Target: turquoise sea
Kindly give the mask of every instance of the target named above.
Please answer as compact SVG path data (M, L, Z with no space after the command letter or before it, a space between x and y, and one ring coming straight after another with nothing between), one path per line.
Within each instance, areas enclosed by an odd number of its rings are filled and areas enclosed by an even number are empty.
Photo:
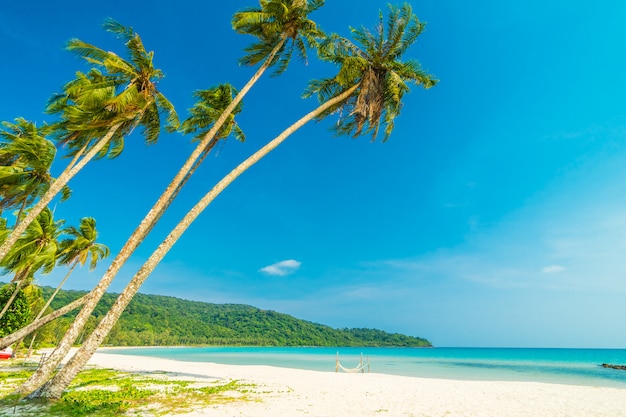
M168 348L156 347L103 350L104 353L158 357L181 361L207 362L242 365L263 365L334 372L337 353L343 366L347 368L357 367L362 354L364 362L369 359L370 372L417 377L466 380L533 381L538 382L626 388L626 371L602 368L601 363L626 365L626 349L545 349L511 348L350 348L280 347L176 347Z

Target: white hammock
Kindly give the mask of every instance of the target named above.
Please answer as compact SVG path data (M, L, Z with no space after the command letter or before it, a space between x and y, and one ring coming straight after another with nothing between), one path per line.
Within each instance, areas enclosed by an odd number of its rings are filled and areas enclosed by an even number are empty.
M340 369L343 371L347 373L357 373L361 372L362 373L366 372L365 370L367 367L367 372L371 371L370 370L369 357L367 357L367 361L365 363L363 360L363 356L361 353L361 358L359 364L359 365L354 368L347 368L342 365L339 360L338 352L337 351L336 367L336 371L337 373Z

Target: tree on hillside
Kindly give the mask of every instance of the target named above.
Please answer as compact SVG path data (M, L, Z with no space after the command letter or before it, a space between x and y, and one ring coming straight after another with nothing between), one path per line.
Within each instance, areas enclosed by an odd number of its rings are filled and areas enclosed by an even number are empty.
M83 305L89 296L89 293L48 314L36 320L25 326L13 331L9 334L1 338L0 339L0 349L3 349L21 340L41 327L59 318Z
M323 104L299 120L233 170L194 206L165 239L140 269L117 299L107 314L73 357L51 380L39 390L38 395L58 399L72 380L83 367L113 327L126 307L145 280L184 232L204 209L235 179L309 121L325 116L339 110L344 117L338 123L338 133L358 135L370 133L375 137L381 125L385 127L385 141L393 129L393 121L400 112L403 95L409 91L408 82L428 88L436 84L436 79L422 71L416 61L401 62L401 58L423 30L424 24L420 22L406 3L402 8L391 7L386 26L381 12L379 25L373 33L365 29L352 30L354 38L361 46L337 36L331 36L320 48L321 57L341 66L336 77L311 83L309 94L317 93Z
M15 292L16 284L8 284L0 288L0 305L6 304L12 296L13 301L8 309L6 314L0 319L0 337L13 333L26 325L32 316L32 312L25 294L22 290L18 290L16 295Z
M163 77L163 72L153 66L153 53L146 52L140 38L129 29L112 20L108 20L104 25L107 30L124 38L130 55L128 60L76 39L69 41L68 49L87 59L91 63L106 68L107 74L103 75L97 71L91 71L87 74L77 73L77 78L65 86L63 93L53 97L47 111L59 115L62 120L52 125L52 132L59 138L60 143L69 147L72 160L61 174L32 208L27 215L0 246L0 261L4 258L26 228L76 174L94 157L109 154L112 158L119 154L124 136L138 126L142 126L147 143L153 143L157 140L161 127L160 113L166 112L168 125L174 129L178 128L178 120L172 104L156 89L156 81Z
M150 231L167 208L197 162L215 143L215 137L246 94L267 69L278 63L278 72L283 71L294 49L289 46L294 43L299 54L304 55L307 50L300 48L305 43L303 39L310 41L322 35L314 22L308 19L308 15L322 6L324 0L316 0L309 2L298 0L261 0L259 9L247 9L235 15L233 19L233 28L239 32L257 37L258 42L248 49L250 58L244 58L241 63L253 65L263 60L263 63L251 78L232 100L200 142L155 204L128 240L96 287L62 340L46 362L18 390L23 396L31 393L47 381L54 370L65 356L80 333L98 302L119 270Z

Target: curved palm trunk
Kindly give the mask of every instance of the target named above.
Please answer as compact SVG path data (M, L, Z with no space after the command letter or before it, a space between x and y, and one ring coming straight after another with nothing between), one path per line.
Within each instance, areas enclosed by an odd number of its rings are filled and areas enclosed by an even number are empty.
M249 168L274 149L301 127L321 114L329 108L349 98L358 87L358 83L345 92L328 101L296 122L234 169L211 189L187 214L170 233L140 269L117 299L107 314L73 357L52 379L31 396L36 397L44 397L52 399L58 399L69 384L88 361L109 333L130 301L153 270L196 218L224 189Z
M20 207L20 208L16 217L16 222L14 227L17 227L19 224L22 216L27 204L27 200L25 199Z
M32 393L48 381L52 373L68 353L72 345L80 334L100 299L120 269L151 230L171 203L175 194L180 190L180 185L185 179L197 160L201 157L210 144L214 137L232 112L247 93L269 67L273 60L284 44L286 38L282 38L262 65L236 96L195 149L155 204L127 241L95 288L91 292L91 297L85 304L59 344L45 363L41 365L33 375L17 389L16 393L26 396Z
M76 260L70 269L61 282L60 282L55 290L46 303L39 312L34 321L35 321L39 320L45 311L50 305L64 284L71 275L76 267L78 263L78 260Z
M111 128L104 137L97 142L95 146L86 153L79 161L74 164L70 163L61 175L53 182L48 190L30 210L23 220L19 222L11 233L0 247L0 261L5 257L11 248L26 229L37 217L41 212L73 177L107 144L122 124L118 123Z
M87 294L55 311L37 320L17 331L0 339L0 349L3 349L20 340L41 327L79 307L84 304L89 296L89 294Z
M71 275L78 264L78 260L76 260L71 267L63 279L59 284L44 306L43 306L34 320L35 321L39 320L43 314L50 305L64 284ZM27 358L29 358L31 354L33 345L37 335L37 333L35 333L32 338L30 343L29 348L27 355Z

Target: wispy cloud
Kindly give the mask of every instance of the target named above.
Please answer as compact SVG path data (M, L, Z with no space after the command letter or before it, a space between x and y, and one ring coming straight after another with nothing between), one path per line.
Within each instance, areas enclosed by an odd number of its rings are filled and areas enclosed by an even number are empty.
M565 267L558 265L551 265L543 268L542 269L542 273L547 274L549 274L561 272L565 270Z
M269 275L278 276L285 276L289 275L293 273L300 268L301 262L291 259L278 262L271 265L265 266L259 270Z

